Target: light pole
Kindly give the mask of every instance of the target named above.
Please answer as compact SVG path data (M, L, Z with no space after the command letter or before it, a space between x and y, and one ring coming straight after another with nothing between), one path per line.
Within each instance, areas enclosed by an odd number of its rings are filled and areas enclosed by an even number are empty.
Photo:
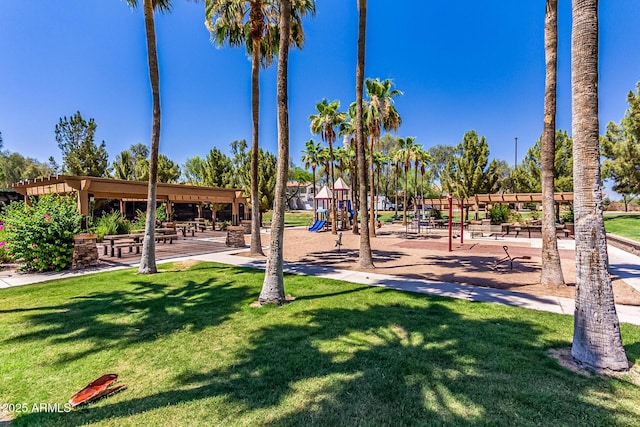
M517 159L517 147L518 137L515 137L515 159L514 157L515 165L514 172L516 172L516 178L517 176L517 166L518 168ZM515 176L513 180L514 190L514 194L517 194L517 182L515 178Z

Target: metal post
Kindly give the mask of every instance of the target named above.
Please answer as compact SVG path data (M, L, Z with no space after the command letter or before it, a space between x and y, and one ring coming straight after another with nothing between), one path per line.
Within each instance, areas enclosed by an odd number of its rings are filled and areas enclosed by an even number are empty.
M464 208L464 197L461 197L460 200L460 243L463 244L464 224L464 214L463 216Z
M449 211L448 218L448 232L449 236L448 241L448 249L450 253L452 250L452 221L453 205L453 201L452 196L450 193L448 196Z

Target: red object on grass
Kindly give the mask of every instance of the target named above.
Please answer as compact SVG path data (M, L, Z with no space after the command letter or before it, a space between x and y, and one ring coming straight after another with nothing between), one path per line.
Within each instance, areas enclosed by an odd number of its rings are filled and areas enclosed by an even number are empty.
M115 387L109 387L117 380L118 376L117 374L107 374L102 376L90 383L84 388L75 394L69 399L69 403L74 407L84 403L92 402L100 398L115 393L127 386L123 384Z

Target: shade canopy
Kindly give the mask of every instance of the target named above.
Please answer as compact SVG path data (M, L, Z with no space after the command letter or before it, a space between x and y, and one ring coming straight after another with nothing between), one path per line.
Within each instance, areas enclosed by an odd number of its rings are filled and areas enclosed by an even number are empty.
M81 215L89 215L88 203L90 195L100 199L117 199L122 201L141 200L146 200L148 192L148 181L133 181L83 176L59 175L52 177L21 181L10 185L19 193L24 195L26 200L31 196L36 196L48 194L63 194L78 193L78 208ZM247 204L247 199L243 194L243 190L236 188L218 188L179 184L157 183L156 200L162 202L192 203L197 202L231 204L233 213L237 214L240 204Z
M322 188L314 198L317 200L328 200L332 199L332 192L326 185L322 187Z

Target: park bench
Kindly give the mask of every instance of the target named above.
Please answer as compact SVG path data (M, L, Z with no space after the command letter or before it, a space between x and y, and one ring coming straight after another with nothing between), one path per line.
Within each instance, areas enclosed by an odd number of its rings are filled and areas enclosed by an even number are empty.
M130 250L127 252L132 253L134 247L136 251L135 253L138 254L140 253L140 247L144 244L141 242L132 241L128 242L124 242L116 243L112 246L112 251L111 256L114 257L114 249L118 258L122 257L122 248L127 248Z
M177 240L178 236L177 233L169 233L165 234L159 234L155 236L155 238L156 242L160 242L165 243L169 242L169 244L172 244L173 240Z

